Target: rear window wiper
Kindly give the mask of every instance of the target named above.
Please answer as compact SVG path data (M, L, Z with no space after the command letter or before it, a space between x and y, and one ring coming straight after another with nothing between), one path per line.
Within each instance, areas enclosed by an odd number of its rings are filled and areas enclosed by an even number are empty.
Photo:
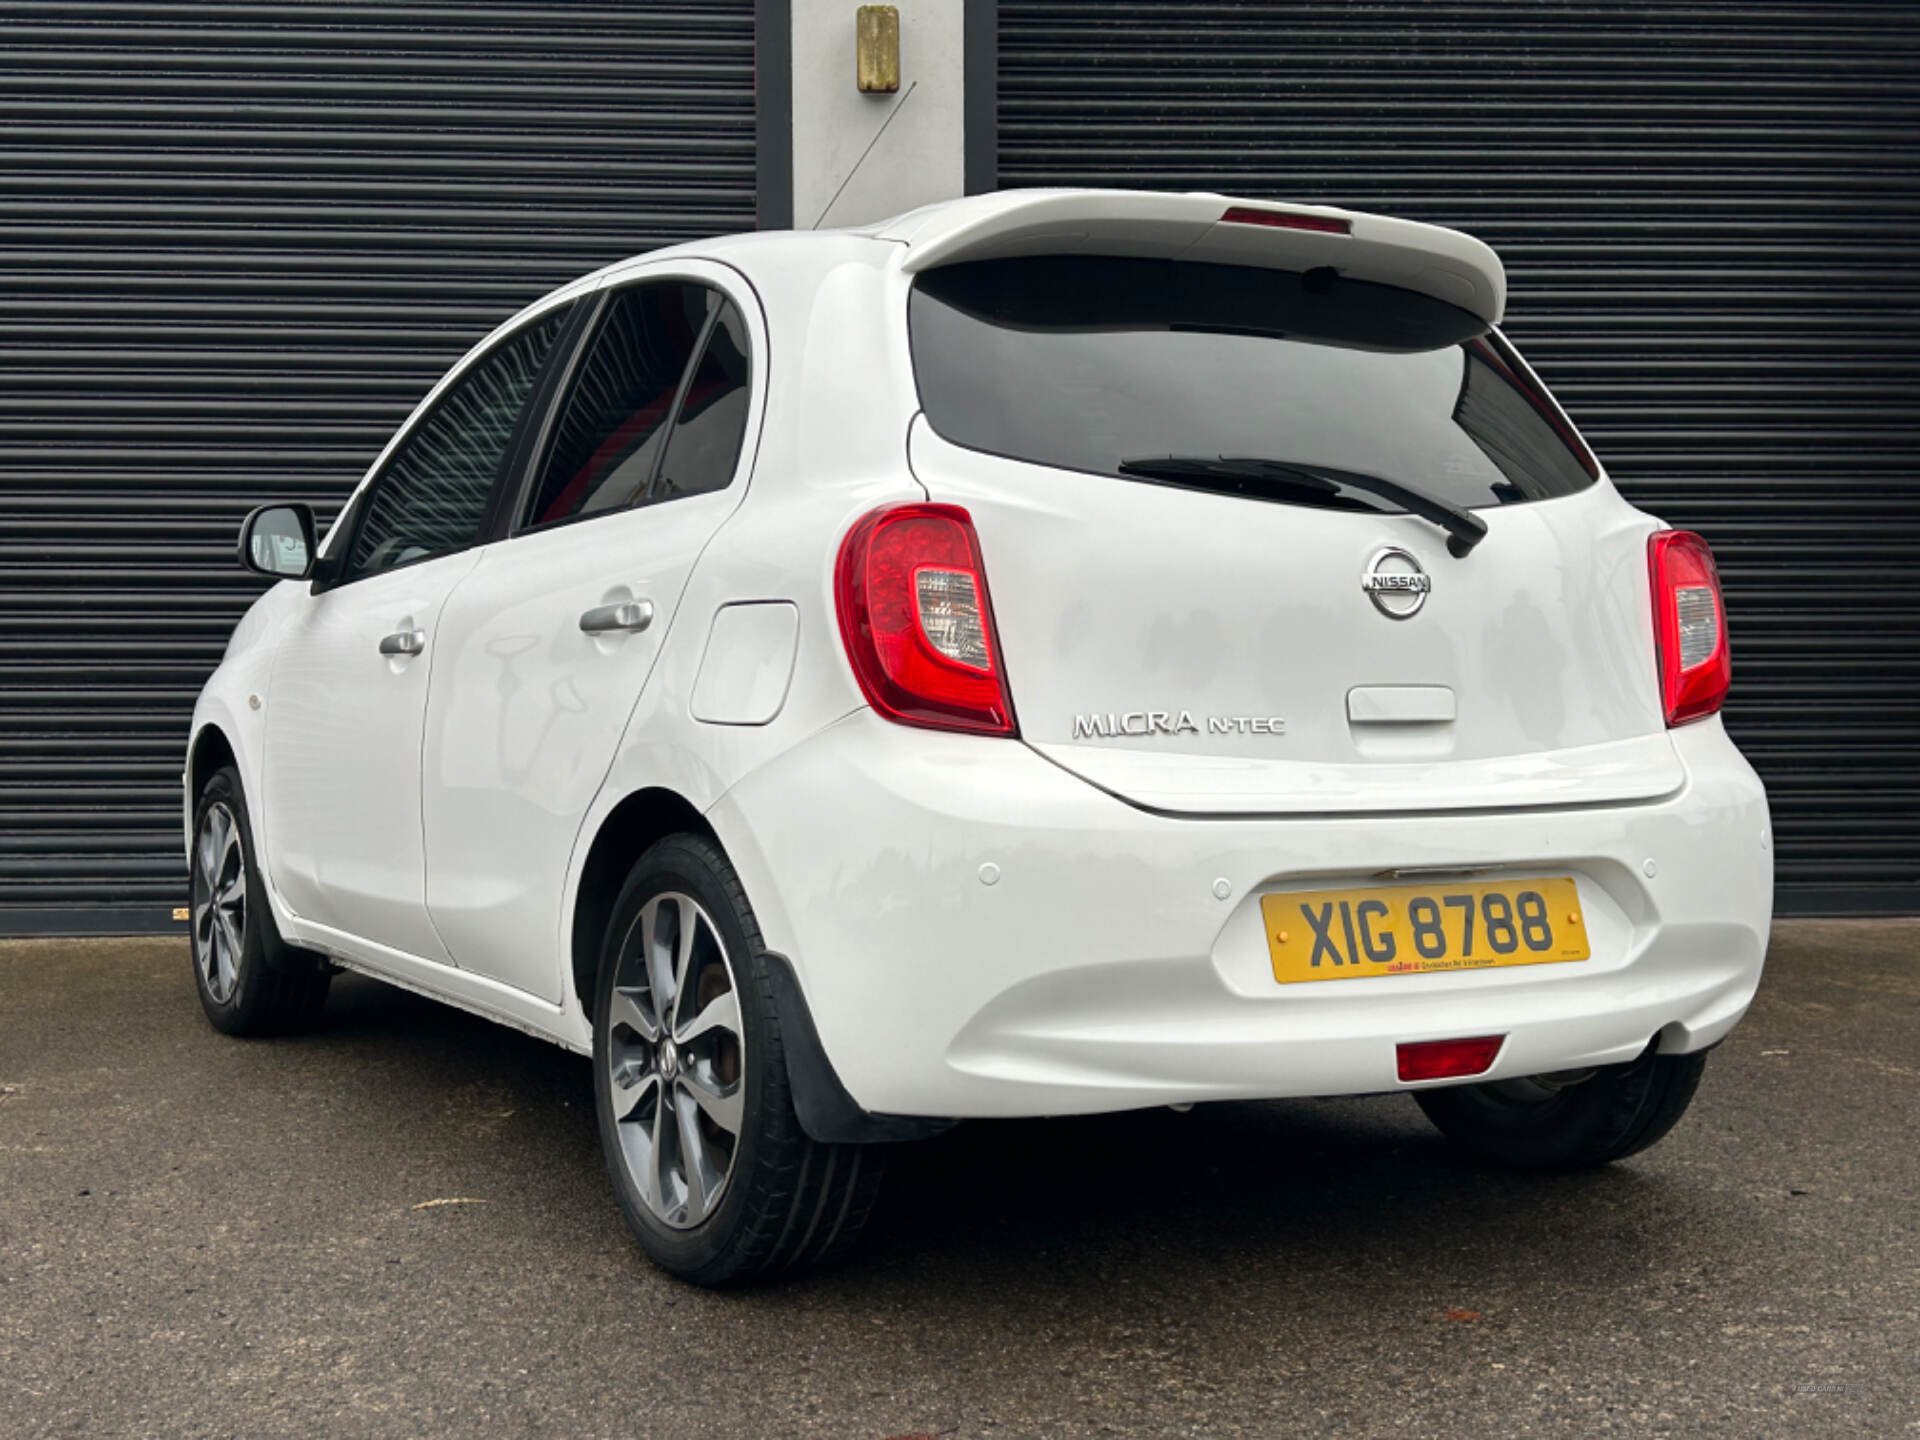
M1378 496L1447 531L1449 553L1465 558L1487 533L1486 522L1470 510L1393 479L1340 468L1252 457L1159 456L1121 460L1117 468L1120 475L1188 484L1213 480L1239 483L1268 481L1277 482L1276 489L1289 489L1318 497L1335 498L1343 488Z

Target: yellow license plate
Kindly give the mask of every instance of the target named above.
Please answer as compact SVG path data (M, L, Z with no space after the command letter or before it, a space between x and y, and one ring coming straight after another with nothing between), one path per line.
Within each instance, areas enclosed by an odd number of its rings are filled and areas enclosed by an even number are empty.
M1570 877L1469 883L1441 883L1263 895L1261 906L1275 979L1281 984L1379 975L1408 974L1587 960L1590 952L1575 882Z

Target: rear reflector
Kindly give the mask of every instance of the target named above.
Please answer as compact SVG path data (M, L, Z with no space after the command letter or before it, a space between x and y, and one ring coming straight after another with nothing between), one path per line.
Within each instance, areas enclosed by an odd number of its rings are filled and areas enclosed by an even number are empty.
M1467 1077L1483 1073L1490 1068L1504 1041L1504 1036L1481 1037L1405 1043L1396 1046L1398 1078L1404 1082Z
M1227 209L1220 218L1223 223L1247 224L1316 232L1347 235L1351 233L1351 221L1345 218L1235 206Z
M905 504L873 511L856 523L841 546L834 580L843 644L864 693L877 712L897 722L925 727L1007 736L1017 733L1010 699L1000 667L985 573L976 535L968 511L951 505Z
M1723 602L1712 553L1703 537L1688 531L1663 531L1649 538L1649 561L1656 644L1663 703L1668 726L1676 726L1720 710L1730 684L1730 659Z

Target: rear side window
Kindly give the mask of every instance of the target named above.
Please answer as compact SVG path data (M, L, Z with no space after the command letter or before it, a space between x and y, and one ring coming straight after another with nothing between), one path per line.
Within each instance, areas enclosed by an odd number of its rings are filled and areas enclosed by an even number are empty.
M571 388L558 413L526 519L528 528L630 506L643 498L668 431L675 398L716 295L700 284L684 281L663 281L634 286L613 297L577 367Z
M731 301L723 303L700 359L688 383L650 499L664 500L722 489L731 481L740 452L749 401L749 349L743 318Z
M1340 476L1385 478L1470 507L1568 495L1594 482L1598 465L1506 342L1471 313L1424 295L1320 270L1298 273L1248 267L1098 256L1046 256L964 263L924 273L910 302L911 348L921 403L933 428L953 444L1062 469L1233 492L1332 508L1395 510L1391 501ZM1250 482L1248 461L1264 466Z

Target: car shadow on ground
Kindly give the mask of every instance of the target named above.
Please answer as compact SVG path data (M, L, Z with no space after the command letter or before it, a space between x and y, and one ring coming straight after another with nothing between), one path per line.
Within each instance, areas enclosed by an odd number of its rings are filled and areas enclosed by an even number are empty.
M1433 1306L1487 1309L1540 1282L1591 1290L1598 1299L1663 1267L1683 1282L1712 1268L1724 1225L1749 1222L1738 1197L1675 1165L1642 1160L1576 1176L1515 1176L1480 1169L1439 1137L1404 1095L1363 1098L1202 1105L1185 1114L1162 1109L1092 1117L968 1123L934 1140L889 1148L887 1186L861 1255L838 1272L757 1291L757 1295L891 1304L918 1293L987 1296L1002 1288L1031 1296L1037 1274L1062 1302L1111 1296L1115 1285L1191 1304L1274 1283L1348 1316L1370 1291ZM385 986L347 976L337 986L321 1031L295 1044L352 1059L342 1076L364 1075L409 1112L437 1093L441 1110L459 1112L476 1093L513 1099L514 1124L475 1130L476 1168L554 1192L543 1199L585 1229L621 1229L598 1158L589 1064L547 1043ZM636 1276L648 1268L634 1248Z

